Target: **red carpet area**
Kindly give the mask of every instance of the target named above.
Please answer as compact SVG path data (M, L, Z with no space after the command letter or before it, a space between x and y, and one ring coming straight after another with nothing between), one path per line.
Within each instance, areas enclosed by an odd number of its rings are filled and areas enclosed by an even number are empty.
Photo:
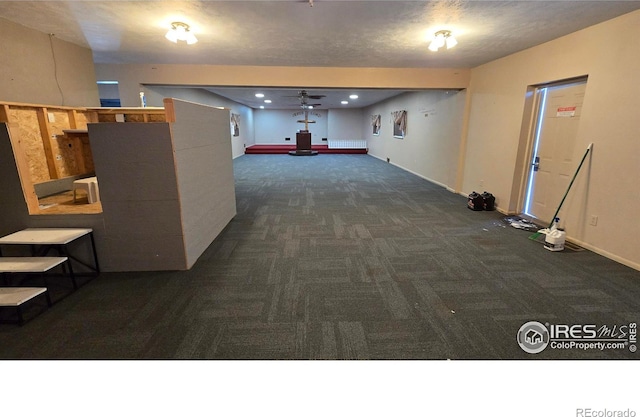
M296 151L296 145L253 145L245 148L245 154L286 154L290 151ZM320 154L366 154L368 149L352 149L348 148L344 149L341 148L337 149L329 149L328 145L312 145L312 150L316 151Z

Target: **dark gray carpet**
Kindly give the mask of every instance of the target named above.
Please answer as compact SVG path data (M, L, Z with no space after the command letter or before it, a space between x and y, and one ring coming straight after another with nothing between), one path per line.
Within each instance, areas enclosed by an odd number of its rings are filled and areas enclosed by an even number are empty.
M119 358L304 359L358 359L637 358L626 349L611 351L546 350L536 355L525 354L516 343L516 334L521 325L530 320L553 323L617 325L638 321L640 309L640 273L588 251L548 252L541 243L527 239L531 233L509 227L499 212L473 212L466 208L466 199L368 155L322 155L311 157L294 157L286 155L246 155L234 161L238 214L189 272L104 273L23 326L0 325L0 358Z

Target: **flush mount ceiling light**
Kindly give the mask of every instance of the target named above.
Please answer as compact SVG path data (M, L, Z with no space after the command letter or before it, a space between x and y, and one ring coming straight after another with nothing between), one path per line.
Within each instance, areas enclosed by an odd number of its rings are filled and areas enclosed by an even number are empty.
M430 44L428 49L432 51L438 51L442 47L446 45L447 49L453 48L457 44L457 40L455 38L451 33L451 31L447 30L441 30L436 32L434 38Z
M194 34L190 30L190 28L188 24L181 22L171 22L171 29L166 33L165 37L173 43L177 43L179 41L185 41L188 45L194 44L198 41Z

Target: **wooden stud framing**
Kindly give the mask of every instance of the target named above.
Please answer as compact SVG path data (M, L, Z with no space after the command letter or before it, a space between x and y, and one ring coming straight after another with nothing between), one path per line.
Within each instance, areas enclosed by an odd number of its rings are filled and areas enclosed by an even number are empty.
M76 117L77 115L77 111L75 110L69 110L68 113L69 125L70 129L77 129L77 121Z
M57 179L61 177L55 161L55 156L53 153L52 136L48 121L48 109L43 107L37 110L38 120L42 139L48 168L51 179Z
M39 212L37 197L35 193L34 184L45 181L59 179L76 171L81 175L93 171L92 155L88 139L87 123L99 123L103 117L112 117L119 113L130 117L132 122L165 122L165 109L161 107L133 108L106 108L54 106L0 101L0 123L5 122L10 128L11 141L25 196L31 213ZM56 122L50 122L50 114L56 114ZM37 153L37 160L34 159L34 143ZM63 161L57 160L61 156ZM34 166L38 168L36 173Z
M0 104L0 123L5 122L5 123L9 123L9 105L5 104Z
M39 208L38 198L36 194L34 184L29 173L29 166L20 138L20 129L17 124L7 123L11 143L20 181L21 182L24 196L30 214L39 213L40 209Z

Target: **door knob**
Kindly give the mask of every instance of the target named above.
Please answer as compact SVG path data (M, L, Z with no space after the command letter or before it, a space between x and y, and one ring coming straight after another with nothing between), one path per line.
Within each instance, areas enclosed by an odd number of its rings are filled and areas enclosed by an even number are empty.
M540 160L540 159L537 155L534 159L534 162L532 164L534 172L539 170Z

